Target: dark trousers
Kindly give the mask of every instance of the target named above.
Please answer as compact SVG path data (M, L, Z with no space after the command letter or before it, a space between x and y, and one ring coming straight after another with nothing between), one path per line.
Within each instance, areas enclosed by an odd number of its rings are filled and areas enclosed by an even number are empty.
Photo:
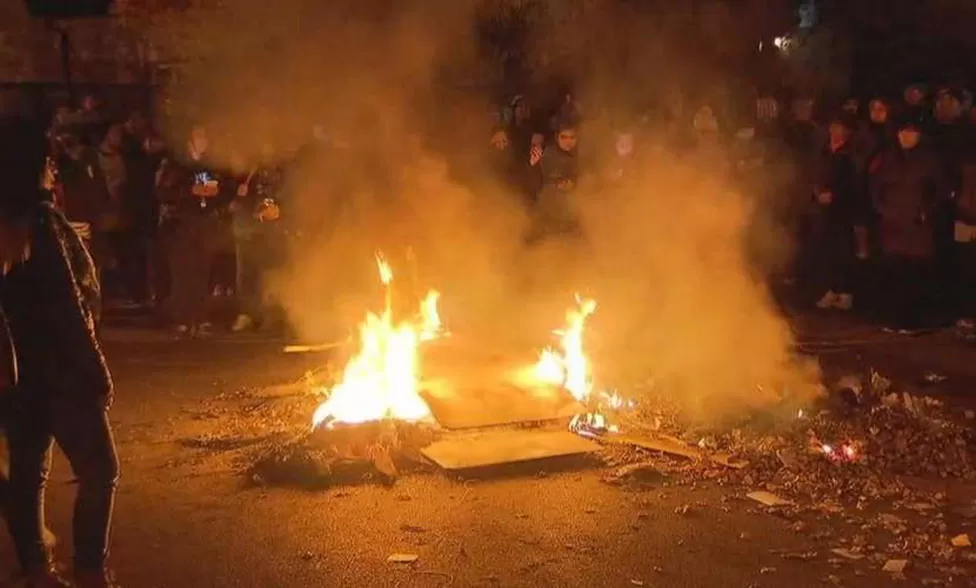
M263 281L268 261L268 254L264 240L257 236L237 236L235 240L236 258L236 291L239 308L239 312L256 319L260 318L263 313Z
M938 321L938 267L933 259L920 259L886 256L879 261L879 269L877 309L881 320L893 328L915 329L935 326Z
M852 293L854 289L856 265L856 259L854 249L853 228L841 227L821 235L817 241L815 249L811 252L813 265L815 289L821 294L827 291L832 291L836 293Z
M216 251L218 222L213 216L192 216L176 221L166 228L166 246L170 277L170 306L172 318L177 324L191 326L206 322L209 308L210 296L210 276Z
M957 316L968 318L976 318L976 242L963 242L954 244L953 255L953 270L948 280L949 286L948 290L951 292L953 309Z
M51 555L44 541L44 493L50 467L52 444L56 442L67 458L78 481L73 519L74 563L77 570L94 570L103 568L108 554L110 525L119 473L119 465L107 412L102 406L50 406L39 398L41 390L21 390L16 393L26 399L14 405L5 423L10 451L10 479L6 489L9 525L19 563L24 570L33 570L47 565Z
M118 231L93 231L90 249L99 271L99 277L103 284L110 285L111 294L121 296L137 302L145 302L149 299L148 274L149 252L149 240L144 236L132 230L120 230ZM105 280L109 267L114 269L109 279Z

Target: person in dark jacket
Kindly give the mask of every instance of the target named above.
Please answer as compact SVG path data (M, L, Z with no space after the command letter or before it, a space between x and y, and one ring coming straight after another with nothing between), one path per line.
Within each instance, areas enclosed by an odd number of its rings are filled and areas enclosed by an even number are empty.
M0 145L0 174L5 178L0 203L0 230L5 271L0 282L0 307L6 322L9 343L4 363L14 366L12 386L0 389L0 399L7 405L2 420L9 441L10 469L8 496L9 527L19 563L31 588L68 586L55 572L49 547L44 540L43 499L53 441L57 443L66 456L79 482L73 521L76 585L80 588L108 587L114 584L106 567L110 525L118 476L118 461L108 416L114 386L95 332L96 311L100 289L93 261L81 239L61 212L47 199L39 185L46 147L42 130L19 120L0 123L0 138L18 137L16 146Z
M579 177L578 142L578 126L573 119L563 119L558 124L554 143L545 149L538 164L541 172L542 184L536 205L537 221L535 237L574 232L577 228L573 207L573 195L577 188Z
M969 339L976 333L976 271L976 144L960 156L960 189L954 200L955 219L954 223L953 272L952 279L953 307L958 319L957 325Z
M162 204L161 223L170 269L170 300L171 312L178 335L208 336L212 328L208 318L210 291L210 276L217 250L220 226L219 218L228 182L223 180L209 161L209 141L204 127L194 127L180 159L167 159L162 163L158 190Z
M235 199L231 204L236 264L236 292L238 304L238 315L231 328L235 332L247 331L265 322L264 284L268 273L272 268L275 260L274 250L280 239L280 214L279 199L284 181L284 173L273 159L274 150L268 145L263 148L262 162L238 182Z
M812 192L819 209L814 252L816 260L818 290L824 293L816 304L817 308L847 310L853 307L855 252L855 227L861 224L863 205L857 174L854 150L851 139L852 130L851 125L844 117L835 117L829 124L827 141L821 151L816 183Z
M879 168L871 179L871 198L879 220L879 239L881 258L883 300L879 301L883 318L900 329L912 329L927 326L934 318L938 273L935 263L936 247L936 228L934 217L949 197L948 183L938 160L933 153L922 141L921 123L909 117L901 121L897 128L897 146L883 154Z
M858 128L853 138L859 171L865 175L875 171L880 162L878 158L883 152L891 148L894 142L894 132L891 127L891 107L887 100L881 97L874 97L868 104L868 118Z
M155 179L162 158L160 144L142 115L137 112L130 116L125 125L123 152L127 174L126 191L124 199L126 214L131 221L131 253L127 276L128 292L138 306L147 306L151 300L150 275L151 261L158 229L158 202L156 198Z
M534 201L541 183L538 170L538 157L534 154L538 149L541 154L540 141L544 128L525 95L520 94L513 97L503 115L501 127L493 134L492 145L503 154L502 173L510 187L517 192L528 202Z

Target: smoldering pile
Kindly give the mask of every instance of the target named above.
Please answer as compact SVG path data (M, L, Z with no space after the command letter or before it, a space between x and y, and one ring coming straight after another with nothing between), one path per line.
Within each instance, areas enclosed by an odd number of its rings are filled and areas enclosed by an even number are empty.
M810 405L755 413L724 429L704 429L684 421L674 405L658 406L655 411L643 410L643 420L653 436L681 440L687 447L695 449L703 459L671 462L674 470L692 479L711 479L752 488L771 488L796 500L816 502L833 501L857 506L877 500L902 499L912 491L902 482L906 479L976 482L976 434L972 412L953 411L937 399L896 390L890 381L873 370L863 376L846 378ZM721 467L731 461L744 467ZM722 456L718 464L713 456Z
M419 451L436 439L437 429L427 424L388 420L359 424L321 427L290 443L268 448L247 471L248 478L256 485L277 485L319 489L333 486L375 482L385 484L394 483L401 473L420 470L427 466Z

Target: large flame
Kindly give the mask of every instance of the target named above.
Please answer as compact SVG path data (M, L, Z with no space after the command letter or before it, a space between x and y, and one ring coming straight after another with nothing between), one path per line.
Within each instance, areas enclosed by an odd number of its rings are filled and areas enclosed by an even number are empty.
M596 301L589 299L583 299L577 295L577 306L567 311L566 318L567 325L565 329L554 332L560 339L559 349L549 347L543 351L535 367L535 376L538 380L548 384L565 388L576 400L583 402L588 398L593 388L590 364L583 350L583 331L586 319L596 310Z
M431 417L429 407L418 393L418 343L437 337L441 331L441 323L437 310L438 292L430 291L420 305L419 325L409 322L395 323L392 314L392 268L381 254L377 254L376 260L380 278L385 287L385 310L379 315L369 312L360 327L360 347L357 354L346 365L341 382L331 389L327 400L318 407L313 416L313 427L338 423L360 423L391 418L409 421L421 421Z

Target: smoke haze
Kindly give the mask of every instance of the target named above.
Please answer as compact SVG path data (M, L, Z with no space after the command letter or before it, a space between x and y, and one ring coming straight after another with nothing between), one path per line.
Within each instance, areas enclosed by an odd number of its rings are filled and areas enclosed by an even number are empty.
M576 205L586 238L548 242L529 249L522 242L531 221L526 205L494 180L495 155L489 147L491 94L446 88L443 78L459 71L485 71L472 22L480 4L458 1L364 3L284 0L268 3L255 0L235 3L234 10L208 14L180 30L180 41L195 58L181 68L169 94L170 138L179 146L189 125L200 122L217 138L214 147L221 163L245 171L264 156L289 157L312 138L314 129L350 146L327 157L309 157L289 176L286 211L314 229L290 251L288 266L276 276L271 290L303 337L318 341L334 340L381 301L372 253L381 249L393 261L398 295L435 288L443 292L441 314L452 329L492 346L516 349L529 361L563 320L576 292L596 298L599 305L587 331L599 380L625 386L651 376L703 416L725 415L773 401L782 389L804 390L816 383L816 371L793 357L791 331L746 258L745 243L764 243L772 253L786 245L778 234L749 236L752 199L677 154L640 145L641 166L625 185L613 191L578 191ZM647 84L636 68L611 67L610 56L619 53L623 16L608 10L586 24L588 71L613 71L627 77L585 76L575 89L589 114L643 100ZM651 67L660 93L687 77L678 60L682 44L665 36L631 45L631 62ZM588 121L582 131L581 146L597 177L603 152L612 152L612 142ZM545 61L557 45L570 46L585 35L563 24L530 47ZM160 30L158 34L176 39L174 31Z

